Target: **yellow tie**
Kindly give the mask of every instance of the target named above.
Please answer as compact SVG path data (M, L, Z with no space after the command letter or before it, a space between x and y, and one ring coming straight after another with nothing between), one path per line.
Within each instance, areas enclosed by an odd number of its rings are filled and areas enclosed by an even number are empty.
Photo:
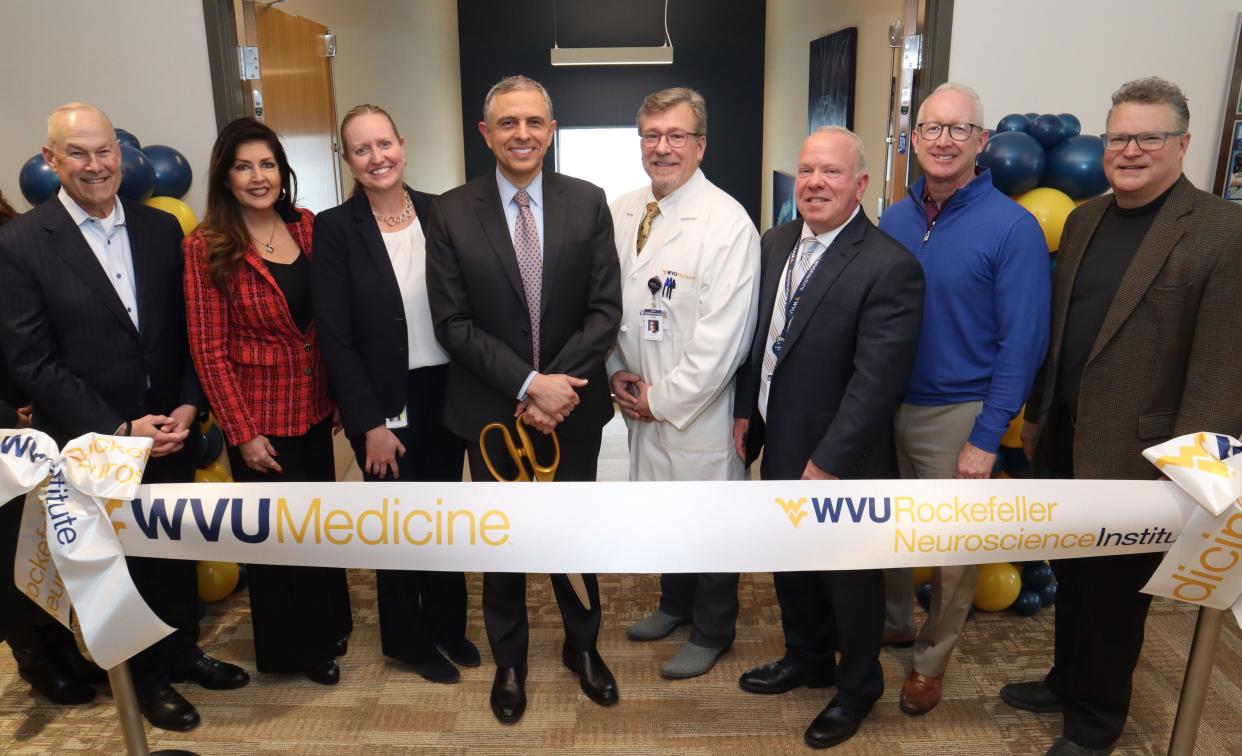
M651 227L656 216L660 214L660 209L657 202L649 202L646 207L646 212L640 226L637 238L637 254L641 254L650 233Z

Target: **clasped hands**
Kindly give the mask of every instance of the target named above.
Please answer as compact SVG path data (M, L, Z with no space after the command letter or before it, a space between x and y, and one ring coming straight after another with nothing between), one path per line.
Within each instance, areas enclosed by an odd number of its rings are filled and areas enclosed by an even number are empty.
M179 406L167 415L149 415L130 421L130 437L148 437L153 439L153 445L150 456L157 458L180 451L188 437L190 426L197 416L197 408L187 403Z
M514 413L514 417L523 416L526 424L545 434L551 434L556 426L565 420L581 400L576 390L588 385L588 380L564 374L547 374L537 373L527 388L525 399L518 403Z
M655 419L651 412L648 399L650 384L642 380L641 376L624 370L619 370L610 377L610 388L620 409L625 417L643 422L653 422Z

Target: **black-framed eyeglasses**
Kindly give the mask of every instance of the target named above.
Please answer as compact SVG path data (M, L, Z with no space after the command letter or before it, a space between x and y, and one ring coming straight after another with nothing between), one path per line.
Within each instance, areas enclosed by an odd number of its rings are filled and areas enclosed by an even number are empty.
M658 145L661 138L665 139L671 148L678 149L685 146L691 137L698 137L704 134L697 132L690 132L674 131L665 133L652 131L640 133L640 139L644 147L654 147Z
M1135 141L1139 148L1144 151L1156 151L1162 149L1170 137L1180 137L1187 132L1180 131L1152 131L1133 134L1121 132L1109 132L1100 135L1105 150L1112 151L1122 151L1127 147L1131 140Z
M969 139L976 130L982 130L982 126L971 123L944 124L932 122L916 124L916 130L921 138L930 141L938 139L946 128L952 140L961 142Z

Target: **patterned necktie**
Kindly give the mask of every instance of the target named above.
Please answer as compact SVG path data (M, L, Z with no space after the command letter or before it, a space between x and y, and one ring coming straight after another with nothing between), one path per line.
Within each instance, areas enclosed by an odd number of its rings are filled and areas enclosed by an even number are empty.
M637 254L641 254L647 241L654 220L660 213L660 208L657 202L649 202L646 207L646 212L641 222L637 238Z
M535 219L530 207L530 195L524 190L519 190L513 199L520 208L515 226L514 245L516 256L524 287L531 327L533 366L538 371L540 364L540 318L542 259L540 239Z
M773 373L779 356L773 348L785 328L788 299L785 289L785 276L783 271L777 286L777 291L763 357L761 379L759 387L758 404L761 417L766 421L767 407L770 382L769 378ZM793 266L793 274L790 289L790 295L796 292L802 280L815 260L815 254L820 245L819 240L811 236L801 240L799 244L800 253L789 264Z

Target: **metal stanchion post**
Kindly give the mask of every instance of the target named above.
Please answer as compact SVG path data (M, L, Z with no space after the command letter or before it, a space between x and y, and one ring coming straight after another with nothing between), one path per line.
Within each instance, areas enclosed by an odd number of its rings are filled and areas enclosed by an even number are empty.
M1199 612L1171 737L1169 751L1170 756L1193 756L1195 743L1215 657L1216 649L1225 614L1225 610L1201 607Z
M139 710L134 686L128 663L123 662L107 671L114 702L117 710L126 750L128 756L197 756L193 752L179 749L162 750L154 752L149 751L142 716Z

